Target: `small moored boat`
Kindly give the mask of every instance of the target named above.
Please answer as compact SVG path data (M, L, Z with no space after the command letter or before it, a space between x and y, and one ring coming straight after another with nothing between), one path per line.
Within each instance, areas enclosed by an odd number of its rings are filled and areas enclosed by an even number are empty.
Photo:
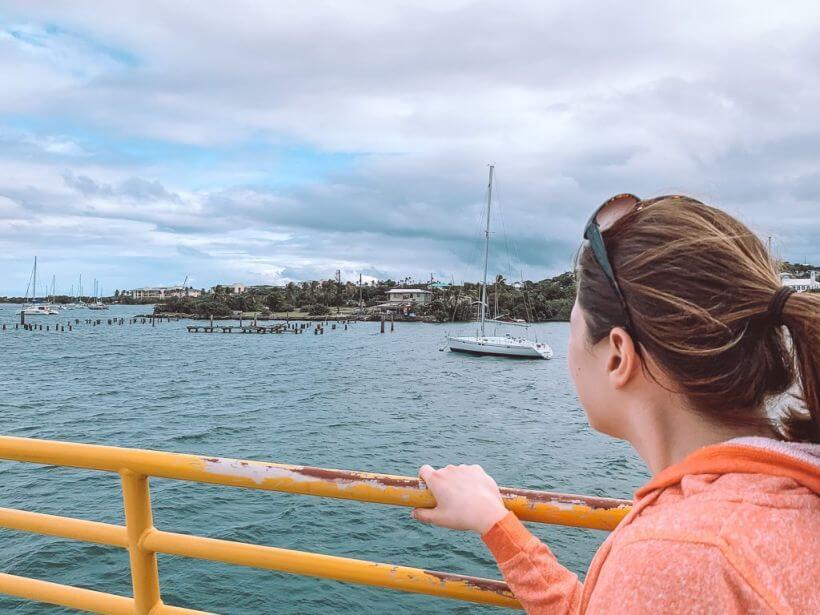
M59 313L55 306L49 303L42 303L36 302L37 274L37 258L35 255L33 268L29 286L26 292L25 303L22 308L18 313L27 316L56 315ZM31 297L29 303L29 290L31 290Z
M553 351L547 344L508 334L504 336L487 336L485 330L485 324L486 320L501 325L528 326L519 320L510 318L503 320L496 318L487 320L487 275L489 251L490 223L494 166L490 164L489 171L488 196L485 235L484 270L480 302L480 329L475 336L447 336L447 345L451 351L481 355L491 355L517 358L550 359L553 355Z
M543 359L550 359L553 355L552 349L546 344L518 337L514 337L508 334L504 336L490 336L448 337L448 346L451 351L461 352L479 355L491 355L526 358Z

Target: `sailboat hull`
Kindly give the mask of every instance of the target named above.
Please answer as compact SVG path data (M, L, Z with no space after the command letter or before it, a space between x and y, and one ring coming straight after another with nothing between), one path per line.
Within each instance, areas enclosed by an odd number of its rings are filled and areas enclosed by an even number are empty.
M552 349L547 345L519 338L509 337L471 337L448 337L448 346L451 351L479 355L501 356L515 358L544 359L550 359L553 355Z
M57 315L59 314L58 310L49 305L38 304L40 305L32 305L23 307L18 313L27 316L46 316Z

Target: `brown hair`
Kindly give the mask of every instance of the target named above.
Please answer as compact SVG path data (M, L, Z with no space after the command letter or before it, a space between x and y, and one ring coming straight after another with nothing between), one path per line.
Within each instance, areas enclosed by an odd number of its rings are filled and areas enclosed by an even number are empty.
M726 213L689 198L661 200L624 216L603 233L607 251L627 305L632 324L629 330L641 352L648 352L696 411L720 423L740 425L770 425L783 439L820 442L820 295L807 293L792 294L787 300L778 323L769 318L769 303L782 285L775 264L760 240L744 225ZM591 343L596 343L608 335L613 327L625 325L620 303L590 249L584 246L577 259L579 305L583 309ZM788 392L797 400L776 422L766 415L766 401Z

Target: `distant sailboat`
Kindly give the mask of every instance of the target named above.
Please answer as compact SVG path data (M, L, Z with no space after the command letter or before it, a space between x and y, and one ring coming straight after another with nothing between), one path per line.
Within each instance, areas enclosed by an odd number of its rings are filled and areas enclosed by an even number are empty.
M43 315L56 315L60 312L48 303L38 303L36 300L37 276L37 258L35 255L33 269L29 287L32 295L30 302L28 295L28 289L27 289L23 307L18 313L28 316Z
M82 274L80 274L78 284L78 292L77 299L74 305L78 308L85 308L88 306L83 299L84 295L83 296L83 291Z
M489 171L488 200L485 233L485 248L484 271L480 302L480 329L475 336L447 336L447 345L451 351L480 355L490 355L521 358L548 359L552 358L554 352L547 344L508 334L504 336L487 336L485 330L487 306L487 275L489 252L490 224L490 216L492 197L494 166L490 164ZM528 326L524 323L503 321L496 319L488 320L496 324Z
M102 291L101 287L96 279L94 280L95 288L95 302L88 305L87 308L91 310L108 310L110 307L102 302Z

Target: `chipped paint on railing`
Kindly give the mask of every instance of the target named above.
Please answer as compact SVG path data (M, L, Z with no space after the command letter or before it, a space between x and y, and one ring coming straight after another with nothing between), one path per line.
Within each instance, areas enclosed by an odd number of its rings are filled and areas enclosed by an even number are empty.
M296 471L279 466L231 459L213 458L203 458L205 462L205 471L220 475L251 479L256 484L263 484L266 479L286 479L297 481L301 480L301 475Z
M435 507L435 501L422 480L411 477L311 467L237 460L224 458L202 457L205 472L252 483L261 488L286 492L417 507ZM523 520L554 523L608 530L614 529L631 508L630 501L609 498L591 497L523 489L500 488L506 506Z

